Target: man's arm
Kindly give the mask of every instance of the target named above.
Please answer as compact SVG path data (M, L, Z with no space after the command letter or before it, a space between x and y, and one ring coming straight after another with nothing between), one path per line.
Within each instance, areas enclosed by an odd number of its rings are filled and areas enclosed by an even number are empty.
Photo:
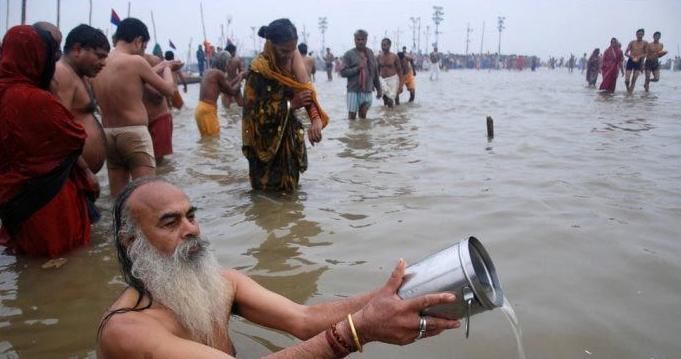
M73 102L75 95L76 87L73 81L74 77L66 73L64 66L57 65L51 84L51 92L57 96L64 107L65 107L70 111L72 110Z
M350 53L348 51L343 57L343 66L340 72L341 76L346 78L356 76L359 72L359 68L358 64L353 64Z
M630 54L632 46L632 42L631 41L628 45L627 50L626 48L624 56L626 57L630 57Z
M660 48L659 49L657 53L657 57L659 58L664 56L669 52L665 50L664 49L664 45L661 43L659 43Z
M402 83L404 75L402 67L401 62L398 55L394 55L394 60L396 68L400 83L401 86L402 84Z
M132 60L137 68L142 80L156 90L165 96L172 97L176 89L171 69L168 62L161 63L165 66L162 72L162 76L160 76L154 72L152 68L144 58L140 56L132 56Z
M237 314L255 323L271 328L287 332L303 340L311 338L329 327L334 323L341 321L347 314L356 312L364 306L376 295L377 291L333 302L306 306L294 302L285 297L266 289L250 278L238 271L232 270L224 273L225 277L233 284L235 292L235 303L238 303L238 310Z
M178 79L179 79L183 86L183 90L186 94L187 90L187 83L181 71L176 71L175 73Z
M231 96L235 96L239 95L240 83L244 77L246 73L241 73L240 75L228 81L226 75L218 77L218 84L220 91L226 94Z
M370 71L373 70L374 74L372 81L377 92L377 97L382 97L382 88L379 77L379 69L375 62L373 65L374 69L369 69ZM372 62L369 60L367 65L370 67L372 66Z

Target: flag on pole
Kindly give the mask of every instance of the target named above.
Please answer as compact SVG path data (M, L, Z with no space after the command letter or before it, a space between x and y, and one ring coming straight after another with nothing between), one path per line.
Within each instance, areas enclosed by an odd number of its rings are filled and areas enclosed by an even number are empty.
M173 49L174 50L176 50L176 47L172 41L173 40L169 40L169 47Z
M119 25L121 21L120 18L113 8L111 11L111 15L110 22L114 25L118 26Z

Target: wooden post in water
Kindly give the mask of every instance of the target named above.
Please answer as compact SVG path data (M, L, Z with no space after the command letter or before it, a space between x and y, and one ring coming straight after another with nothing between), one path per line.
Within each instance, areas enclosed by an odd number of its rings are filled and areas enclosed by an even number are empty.
M491 116L487 116L486 121L487 133L488 139L492 139L494 136L494 128L493 119Z
M26 21L26 6L27 0L22 0L21 20L21 24L24 25L25 25Z

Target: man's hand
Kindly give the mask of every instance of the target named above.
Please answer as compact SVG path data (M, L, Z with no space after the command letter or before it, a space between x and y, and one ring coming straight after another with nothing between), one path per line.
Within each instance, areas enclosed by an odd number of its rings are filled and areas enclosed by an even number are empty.
M166 60L167 66L169 66L173 72L180 70L184 65L184 64L182 61L178 60L169 60L171 61Z
M401 259L384 287L380 289L374 298L361 310L353 315L359 333L360 339L363 343L378 341L392 344L405 345L415 341L419 332L420 313L426 308L441 304L451 303L455 301L455 295L450 293L443 293L429 294L406 300L403 300L396 294L404 279L406 263ZM460 328L460 322L456 320L425 316L427 324L425 337L434 336L447 329Z
M309 129L308 130L308 138L311 144L311 145L315 146L315 143L319 143L322 139L322 123L321 119L317 117L318 118L315 118L311 119L311 125Z
M95 174L90 170L88 168L86 171L86 178L88 186L92 189L94 196L95 199L98 199L100 195L100 186Z
M311 104L312 104L312 92L308 90L306 90L302 91L296 92L294 96L291 101L291 109L295 110L296 109L307 106Z
M187 93L188 89L186 82L184 85L183 83L183 92L186 93Z

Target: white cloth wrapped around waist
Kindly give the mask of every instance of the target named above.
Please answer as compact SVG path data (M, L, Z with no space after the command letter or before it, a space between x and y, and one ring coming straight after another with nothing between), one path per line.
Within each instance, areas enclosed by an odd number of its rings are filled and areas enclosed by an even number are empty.
M383 93L383 94L389 98L395 98L398 93L400 82L399 76L396 74L392 76L386 78L380 77L380 81Z

